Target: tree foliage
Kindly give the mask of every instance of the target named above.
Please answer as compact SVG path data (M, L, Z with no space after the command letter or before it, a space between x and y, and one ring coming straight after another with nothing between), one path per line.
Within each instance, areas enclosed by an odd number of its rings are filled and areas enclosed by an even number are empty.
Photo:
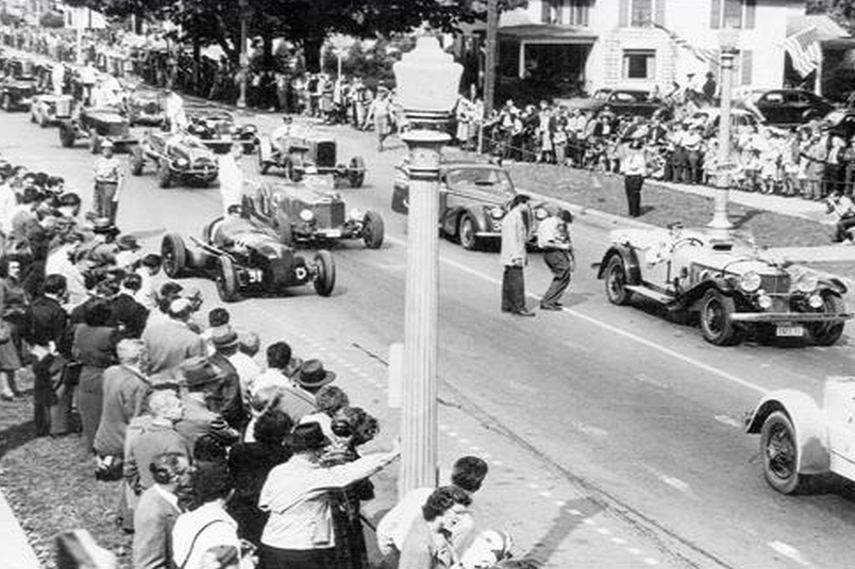
M855 2L852 0L807 0L807 13L812 14L823 13L827 14L831 17L840 25L846 29L851 33L855 30Z

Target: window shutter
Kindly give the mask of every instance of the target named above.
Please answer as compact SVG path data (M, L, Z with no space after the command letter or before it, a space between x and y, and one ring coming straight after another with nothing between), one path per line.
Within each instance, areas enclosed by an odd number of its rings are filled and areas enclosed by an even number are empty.
M711 0L711 12L710 27L713 29L720 29L720 23L722 6L721 4L722 0Z
M545 24L551 24L551 0L541 0L541 22Z
M752 50L742 50L740 54L741 56L740 68L741 78L741 85L750 85L753 80L752 74L753 68L753 54Z
M619 27L627 27L629 22L628 23L629 9L629 0L620 0L619 5Z
M756 0L745 0L745 29L754 29L756 21Z
M654 9L654 23L661 26L665 26L665 12L666 0L654 0L655 4Z

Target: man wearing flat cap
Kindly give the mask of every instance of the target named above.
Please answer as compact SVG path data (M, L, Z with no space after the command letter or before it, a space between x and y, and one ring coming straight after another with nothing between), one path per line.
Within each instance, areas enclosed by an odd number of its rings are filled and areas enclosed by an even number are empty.
M249 420L248 411L244 405L238 372L229 359L238 351L239 339L237 334L229 324L214 330L211 335L210 339L215 351L209 358L210 363L218 369L219 381L213 397L208 402L213 410L221 414L231 427L241 430Z
M155 374L176 367L189 358L197 356L205 356L207 351L205 341L195 332L190 329L188 323L192 310L191 302L184 298L176 298L170 302L167 311L167 318L149 319L142 336L150 354L150 373Z
M175 428L188 443L191 449L199 438L207 434L213 435L226 444L236 443L240 433L235 429L231 428L221 414L211 409L211 402L216 399L221 380L219 370L205 357L193 357L184 361L175 372L176 378L183 387L180 398L184 406L184 413L180 421L176 423Z

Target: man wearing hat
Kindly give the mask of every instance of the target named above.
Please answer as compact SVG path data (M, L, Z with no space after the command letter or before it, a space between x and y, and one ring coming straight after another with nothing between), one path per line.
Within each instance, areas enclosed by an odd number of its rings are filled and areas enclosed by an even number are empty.
M135 272L127 275L122 279L119 292L111 301L111 324L117 328L123 338L140 338L147 322L149 310L134 299L141 286L143 280Z
M109 219L111 226L115 224L120 188L123 181L122 164L113 154L113 144L108 140L103 140L102 145L102 156L96 162L94 170L94 191L93 204L95 217Z
M229 358L237 353L239 341L237 333L228 325L214 330L210 337L215 353L209 357L209 361L218 371L219 379L213 398L209 401L209 405L213 405L213 410L221 413L223 417L233 428L242 429L248 421L248 412L244 405L239 376L235 366L230 362Z
M199 356L186 359L177 369L176 376L183 388L180 397L184 407L184 413L180 421L176 422L176 429L188 443L191 449L197 440L203 435L210 434L227 444L236 443L240 433L229 426L221 414L211 409L211 402L217 398L221 379L219 371L208 358Z
M501 235L501 261L504 268L502 291L502 311L521 316L534 316L534 312L526 308L524 282L524 267L527 263L527 256L526 245L528 241L531 215L528 204L530 199L528 195L518 194L509 202L508 212L502 220Z
M150 319L143 333L142 338L149 350L150 356L150 372L154 374L176 367L190 357L205 356L207 351L205 341L195 332L189 328L188 323L192 310L192 305L187 299L178 297L172 300L167 308L167 318Z
M115 242L116 250L115 248L114 262L120 268L130 271L133 266L137 265L141 257L140 247L135 236L125 234L118 237Z

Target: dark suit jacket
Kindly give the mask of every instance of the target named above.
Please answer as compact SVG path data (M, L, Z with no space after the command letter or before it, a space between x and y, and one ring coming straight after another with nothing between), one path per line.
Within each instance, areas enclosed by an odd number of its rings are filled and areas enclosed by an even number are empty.
M70 355L71 337L68 322L68 314L56 300L44 296L40 296L31 303L28 312L28 324L23 333L24 338L33 345L47 346L50 341L54 341L58 350L66 356Z
M125 294L121 294L114 298L111 304L112 314L111 325L118 327L121 325L121 334L122 338L140 338L145 327L149 312L146 308L129 295Z
M166 501L156 488L152 487L145 491L141 496L134 511L133 564L134 569L170 569L172 556L171 547L171 533L176 519L180 512L170 503Z
M226 357L219 353L215 353L208 359L219 371L219 380L210 387L208 403L214 411L220 413L230 426L237 429L242 429L248 421L248 414L244 406L240 385L239 376L234 366Z

